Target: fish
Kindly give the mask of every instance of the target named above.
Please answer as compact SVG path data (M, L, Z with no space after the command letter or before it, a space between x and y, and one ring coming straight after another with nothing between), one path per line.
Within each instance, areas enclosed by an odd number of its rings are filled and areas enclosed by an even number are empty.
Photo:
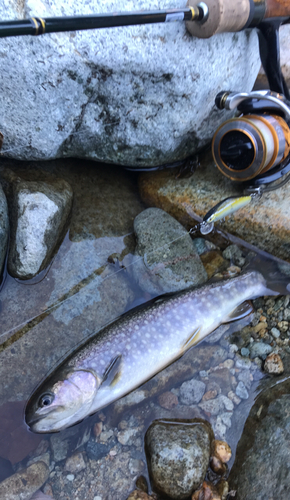
M208 211L204 217L200 225L200 229L201 233L205 235L211 232L214 226L214 223L230 215L236 211L246 206L252 201L253 197L252 195L243 195L239 196L232 196L225 199L216 204L213 208Z
M177 359L222 324L249 314L249 306L245 301L261 296L289 293L289 277L280 278L282 273L268 273L267 280L259 270L249 269L236 277L218 282L209 283L198 288L190 288L176 294L163 296L140 308L130 311L104 328L94 337L64 360L57 369L42 382L32 395L27 404L25 412L26 423L34 433L48 433L60 431L75 424L134 390Z

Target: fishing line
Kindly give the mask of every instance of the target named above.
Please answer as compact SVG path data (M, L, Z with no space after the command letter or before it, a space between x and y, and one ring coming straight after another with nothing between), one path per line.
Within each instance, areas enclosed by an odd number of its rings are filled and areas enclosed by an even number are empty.
M145 259L149 255L160 250L169 246L188 235L191 235L198 231L199 224L197 224L187 231L182 235L157 248L147 252L144 256L140 256L134 259L134 255L132 262L127 265L123 268L119 269L113 273L108 275L99 282L98 287L105 281L110 278L112 278L116 275L121 272L125 272L128 268L140 261ZM77 291L73 294L58 302L58 301L47 308L41 313L31 317L23 322L15 326L9 330L1 334L0 333L0 338L12 332L25 326L29 323L44 315L44 319L52 310L57 309L75 295L80 292L84 289L86 285L82 289ZM134 233L132 232L125 235L124 234L124 238L128 236L134 235ZM84 279L88 280L95 273L93 273ZM88 284L92 282L90 280Z

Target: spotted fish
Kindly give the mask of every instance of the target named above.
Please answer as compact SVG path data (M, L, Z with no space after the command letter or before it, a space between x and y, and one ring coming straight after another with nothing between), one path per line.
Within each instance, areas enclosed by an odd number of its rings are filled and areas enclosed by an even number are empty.
M42 433L58 431L76 423L127 394L183 355L188 349L199 342L221 324L234 319L250 311L242 305L248 299L264 295L277 294L266 281L261 273L253 270L231 279L206 285L196 289L189 289L180 293L158 299L141 309L133 310L105 328L61 364L57 369L36 391L28 402L26 410L26 422L34 432ZM284 293L290 293L286 287Z

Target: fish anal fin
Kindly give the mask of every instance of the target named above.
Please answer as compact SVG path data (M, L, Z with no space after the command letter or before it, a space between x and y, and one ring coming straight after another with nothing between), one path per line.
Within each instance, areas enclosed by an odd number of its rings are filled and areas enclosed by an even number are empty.
M122 355L118 355L112 359L106 369L103 376L102 382L101 386L114 386L120 378L121 374Z
M198 342L200 336L201 328L202 327L199 327L193 331L185 342L182 346L182 352L184 352Z
M226 323L238 320L244 318L254 311L252 304L248 301L246 301L241 304L235 308L234 308L232 312L223 319L223 323Z

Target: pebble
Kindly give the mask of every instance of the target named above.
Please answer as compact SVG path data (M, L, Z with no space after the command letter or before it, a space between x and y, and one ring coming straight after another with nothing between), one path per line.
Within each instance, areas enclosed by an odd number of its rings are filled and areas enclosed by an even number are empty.
M285 308L284 311L284 320L287 321L290 319L290 310L289 308Z
M126 429L123 431L118 432L117 437L119 443L123 445L133 445L136 438L136 436L140 430L140 428L138 427L136 428L132 428Z
M241 400L233 391L230 391L228 394L228 398L232 401L237 405L240 404Z
M66 476L69 481L73 481L75 477L74 474L69 474Z
M224 250L222 254L224 258L229 260L239 267L243 267L245 263L245 259L243 256L242 250L235 244L231 244L233 245L230 245Z
M235 363L235 367L238 369L250 369L251 365L252 364L250 359L246 358L239 357L238 355L237 355Z
M210 250L215 250L216 248L216 246L211 242L202 238L194 238L193 241L193 243L196 248L198 254L201 255L204 253L205 253Z
M227 470L225 465L218 457L214 456L212 456L210 460L210 466L213 471L219 475L223 475L226 471Z
M272 333L273 337L278 338L280 337L280 332L277 328L273 327L271 330L271 335Z
M250 351L250 355L252 359L256 357L258 357L264 360L265 360L268 354L272 352L272 347L268 344L266 344L262 342L254 342L251 344Z
M181 385L180 390L180 402L185 405L189 405L196 404L200 402L205 392L206 388L206 384L203 382L195 379L191 379L191 380L185 382Z
M28 467L14 474L0 483L0 496L1 500L29 500L36 491L38 491L48 478L49 476L49 468L45 463L40 461L31 465Z
M86 452L89 459L94 460L98 460L104 457L109 453L111 446L105 444L94 442L96 441L89 440L86 447Z
M227 442L219 440L214 440L212 444L212 455L218 458L221 462L226 463L231 459L232 453L231 449Z
M224 409L228 411L232 411L234 407L234 405L232 401L224 395L220 394L217 398L206 401L202 401L198 406L204 411L212 415L217 415L223 411Z
M284 371L284 366L281 358L278 354L272 353L265 359L264 369L267 373L272 374L277 374L275 375L282 374Z
M239 398L244 399L248 399L249 395L249 394L245 386L245 384L241 381L240 381L237 386L236 389L236 394Z
M219 494L214 486L208 482L204 481L201 488L199 490L195 491L193 495L191 500L221 500L221 498Z
M245 357L248 357L250 354L250 350L247 348L243 347L241 350L241 355Z
M145 437L147 452L148 466L154 483L157 489L162 493L169 496L175 500L182 500L190 496L195 489L197 489L204 478L208 467L210 455L211 433L208 425L197 423L192 425L178 421L172 423L158 422L158 421L149 427Z
M83 457L83 453L76 453L67 459L65 463L65 470L70 471L68 472L76 473L86 468L86 464Z
M278 323L278 327L281 332L284 333L288 330L289 324L289 322L287 321L281 321L279 322Z
M159 396L158 398L158 402L160 406L164 408L169 410L175 408L178 404L178 397L170 391L167 391Z

